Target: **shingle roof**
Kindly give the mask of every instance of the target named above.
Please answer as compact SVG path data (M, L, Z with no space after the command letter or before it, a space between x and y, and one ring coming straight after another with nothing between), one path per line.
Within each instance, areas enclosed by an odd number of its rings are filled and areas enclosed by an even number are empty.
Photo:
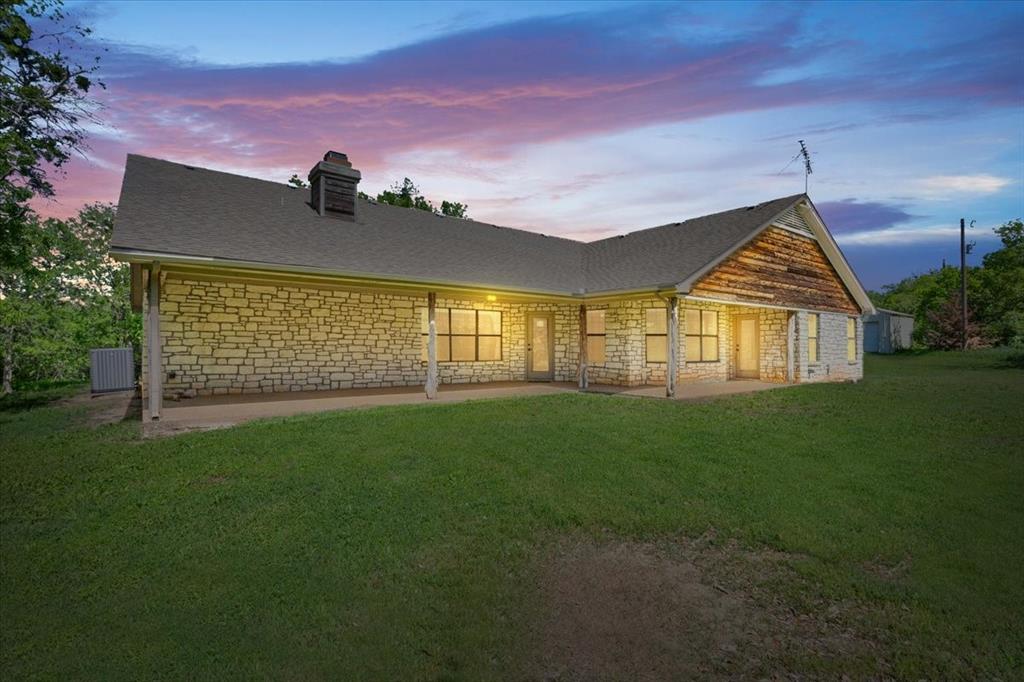
M357 223L318 216L308 203L308 192L286 185L129 154L111 245L112 251L143 251L239 261L283 267L293 266L334 272L570 294L670 286L681 282L800 199L800 195L587 243L474 221L441 217L426 212L360 200Z
M673 286L685 280L709 263L731 251L740 242L804 196L796 195L764 202L755 206L740 208L638 231L585 244L585 277L588 290L595 291L627 289L654 286Z

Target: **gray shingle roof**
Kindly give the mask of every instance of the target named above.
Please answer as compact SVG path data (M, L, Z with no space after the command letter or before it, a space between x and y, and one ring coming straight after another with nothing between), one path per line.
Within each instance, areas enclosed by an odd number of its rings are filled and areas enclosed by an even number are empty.
M322 269L326 271L569 294L669 286L682 281L804 196L797 195L743 208L588 243L468 220L439 217L426 212L360 200L357 223L318 216L310 206L308 192L276 183L129 154L111 246L112 251L141 251L222 259L277 266Z

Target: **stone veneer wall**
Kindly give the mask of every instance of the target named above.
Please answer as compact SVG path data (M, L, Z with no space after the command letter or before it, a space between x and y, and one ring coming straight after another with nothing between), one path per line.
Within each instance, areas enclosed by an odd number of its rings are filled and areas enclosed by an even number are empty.
M292 285L186 278L168 272L161 295L161 329L165 393L170 397L201 395L322 390L418 385L425 382L426 362L421 359L421 309L427 305L425 297L385 293L370 293ZM555 381L575 381L578 368L578 307L573 305L486 303L438 297L438 308L488 309L502 311L502 359L498 361L438 363L442 383L525 380L525 323L527 311L554 312L555 340Z
M788 320L790 312L785 310L769 309L759 309L759 347L760 381L784 383L788 381Z
M645 299L626 299L605 304L588 305L589 310L605 309L606 343L606 361L600 364L590 361L588 374L590 382L597 384L636 386L658 379L657 374L660 370L660 381L664 381L664 364L650 366L646 362L645 329L646 309L652 307L664 307L664 303L655 298Z
M847 315L832 313L820 313L819 344L819 362L809 363L807 338L809 313L801 311L796 313L795 334L796 338L794 363L795 379L798 383L808 383L824 381L856 381L863 378L863 324L859 317L854 318L856 326L857 360L853 363L849 362L847 356L846 333Z
M198 279L169 272L161 294L161 327L165 392L169 397L419 385L425 381L426 363L421 358L421 309L427 305L425 297L385 293L371 293L296 285ZM724 381L733 375L732 334L734 313L760 313L760 357L762 381L787 381L787 311L680 300L679 382ZM576 381L578 365L578 304L548 304L488 303L438 297L438 308L501 310L503 355L500 361L438 363L441 383L525 380L526 315L530 311L553 312L555 332L555 381ZM615 301L589 308L606 310L606 362L589 366L590 382L597 384L639 385L665 382L665 363L646 362L646 308L665 308L663 300L652 298ZM821 314L821 363L807 364L807 313L796 312L795 329L794 378L799 382L862 378L862 324L857 320L858 361L850 364L846 358L846 315ZM687 307L719 311L719 361L685 363L686 336L684 311Z

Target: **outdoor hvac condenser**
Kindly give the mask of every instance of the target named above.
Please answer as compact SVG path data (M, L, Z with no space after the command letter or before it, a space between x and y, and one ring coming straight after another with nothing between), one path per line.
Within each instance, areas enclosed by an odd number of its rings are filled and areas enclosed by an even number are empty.
M91 390L93 394L117 391L131 390L135 388L135 372L133 350L132 346L123 348L103 348L90 350L90 366Z

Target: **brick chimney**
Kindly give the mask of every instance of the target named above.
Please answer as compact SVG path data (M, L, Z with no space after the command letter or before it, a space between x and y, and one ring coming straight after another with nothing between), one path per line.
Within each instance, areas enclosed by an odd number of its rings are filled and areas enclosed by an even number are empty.
M359 171L352 168L346 154L329 150L324 156L322 161L312 168L308 176L311 189L311 203L320 216L329 216L351 221L355 221L357 216L357 188L361 175Z

